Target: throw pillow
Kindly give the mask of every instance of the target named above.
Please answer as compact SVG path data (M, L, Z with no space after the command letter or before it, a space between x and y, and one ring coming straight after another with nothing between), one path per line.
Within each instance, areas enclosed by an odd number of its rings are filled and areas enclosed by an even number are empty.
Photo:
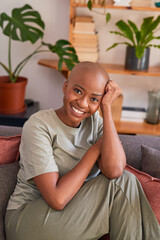
M0 167L0 240L5 239L4 225L4 221L5 213L8 202L9 199L15 187L17 178L17 173L19 168L19 164L18 161L10 164L1 164Z
M132 173L137 177L140 182L148 200L158 221L160 225L160 206L159 202L160 196L160 179L155 178L146 173L145 173L134 168L128 165L127 165L125 169L126 170Z
M5 137L0 137L0 164L6 164L11 163L18 160L19 156L19 147L21 136L19 135L15 135L17 136Z
M154 177L159 178L160 178L160 151L144 145L142 145L141 148L142 159L141 164L142 171L143 171L149 174Z

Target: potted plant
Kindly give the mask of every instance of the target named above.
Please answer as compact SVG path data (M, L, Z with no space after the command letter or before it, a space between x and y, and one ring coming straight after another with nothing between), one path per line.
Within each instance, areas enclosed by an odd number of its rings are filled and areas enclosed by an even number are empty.
M45 43L43 40L45 25L39 13L33 9L30 5L27 4L20 8L16 8L12 10L12 15L8 16L5 12L0 14L0 26L4 35L8 36L8 65L0 61L0 66L6 71L7 75L5 76L0 76L0 113L16 113L21 112L25 110L24 97L25 99L25 87L27 83L27 79L20 76L22 70L31 58L33 55L44 52L52 52L58 55L59 58L58 67L60 71L64 61L70 71L74 65L78 60L75 50L67 40L58 40L54 45L49 43ZM12 59L11 55L12 51L11 47L12 40L23 42L29 41L31 44L35 44L39 39L40 43L39 46L31 53L27 56L13 69L12 64Z
M153 47L160 48L160 44L151 44L151 41L156 39L160 40L160 36L155 36L156 31L159 30L158 28L160 21L160 16L159 16L154 20L153 16L145 18L144 18L139 30L135 23L129 20L128 21L128 25L125 21L121 20L116 23L116 25L119 29L121 31L111 31L109 32L121 36L127 39L129 41L113 43L113 45L106 49L106 51L108 51L113 48L121 44L126 44L127 46L125 64L125 68L127 69L140 71L141 70L146 70L148 69L149 61L150 47Z

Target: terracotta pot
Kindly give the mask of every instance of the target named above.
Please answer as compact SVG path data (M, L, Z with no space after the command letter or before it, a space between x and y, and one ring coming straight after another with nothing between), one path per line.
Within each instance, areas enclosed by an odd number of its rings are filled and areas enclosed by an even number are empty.
M27 78L23 77L18 77L17 82L15 83L11 83L8 76L0 76L0 113L5 114L12 114L19 113L25 111L26 108L24 100L25 100L25 92L27 81L28 81Z

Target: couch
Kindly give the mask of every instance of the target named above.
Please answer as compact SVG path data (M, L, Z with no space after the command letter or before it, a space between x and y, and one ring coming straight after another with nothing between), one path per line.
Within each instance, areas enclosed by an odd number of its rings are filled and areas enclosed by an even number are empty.
M127 160L127 164L126 169L136 175L141 183L144 190L154 212L160 224L160 159L160 137L153 136L135 135L123 135L119 135L119 136L125 151ZM19 167L18 158L19 160L19 153L18 149L20 141L22 129L18 127L0 126L0 239L5 240L5 236L4 221L5 211L7 204L8 200L14 189L16 182L16 178ZM109 239L109 235L104 235L101 239L105 240Z

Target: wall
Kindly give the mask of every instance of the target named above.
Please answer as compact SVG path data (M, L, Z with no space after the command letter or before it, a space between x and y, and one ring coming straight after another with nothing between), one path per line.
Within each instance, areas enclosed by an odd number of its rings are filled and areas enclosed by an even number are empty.
M40 108L45 109L53 107L54 109L60 107L62 103L62 87L65 79L58 71L37 65L38 60L44 58L56 58L56 54L44 53L33 57L24 69L21 75L28 77L28 82L26 96L40 102ZM13 7L20 7L27 3L31 5L35 9L39 11L46 25L44 41L52 43L59 39L68 39L69 19L69 0L49 0L45 1L35 0L34 1L28 0L17 0L16 3L12 0L0 0L0 12L6 11L9 15ZM143 17L152 16L150 15L157 16L159 12L145 12L137 11L115 10L107 10L111 13L112 17L111 21L106 25L104 16L100 14L95 13L83 8L78 8L78 14L93 15L96 23L96 29L99 34L99 42L100 50L99 61L101 62L124 64L125 56L125 45L120 46L106 53L105 49L114 42L121 41L121 39L109 33L109 30L116 30L114 23L123 17L124 20L129 19L134 21L140 24ZM122 75L110 74L110 77L116 81L120 85L123 90L124 100L123 105L128 106L147 107L147 91L156 88L160 88L160 77L150 77L138 76ZM13 42L12 47L14 64L28 54L40 44L36 43L34 46L29 43L25 43ZM7 37L2 35L0 31L0 62L3 58L7 64L7 51L8 41ZM155 65L160 66L160 51L156 49L152 48L150 58L150 66ZM0 75L4 75L6 73L0 67Z
M42 58L56 58L56 55L51 53L42 53L35 56L28 62L21 74L28 78L28 82L26 94L26 98L30 98L40 102L40 108L45 109L53 107L54 109L62 105L62 87L65 80L61 73L55 70L44 67L37 64L38 60ZM16 7L20 7L26 4L30 4L34 9L39 11L46 25L45 30L44 41L54 44L56 40L63 39L68 39L69 19L69 0L64 0L60 1L56 0L49 0L45 1L35 0L34 1L28 0L0 0L0 12L6 12L9 16L12 9ZM22 43L14 41L12 44L12 48L13 56L12 61L15 66L22 59L34 50L38 45L39 47L40 42L33 45L29 43ZM8 38L2 34L0 28L0 61L4 60L6 64L7 62ZM0 66L0 76L5 74L4 70Z

